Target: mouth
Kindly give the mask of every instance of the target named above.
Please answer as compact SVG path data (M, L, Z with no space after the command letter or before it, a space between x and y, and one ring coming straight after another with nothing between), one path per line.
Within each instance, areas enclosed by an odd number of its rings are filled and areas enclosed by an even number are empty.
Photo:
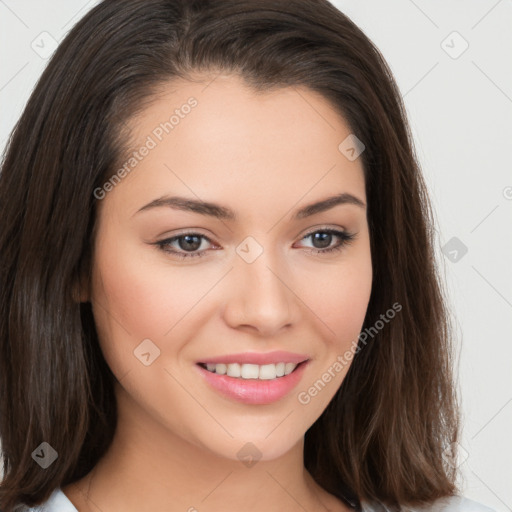
M294 372L302 365L310 360L305 360L299 363L287 362L283 362L261 365L245 363L246 364L236 363L196 363L202 368L211 373L219 375L225 375L232 378L247 380L273 380L282 378Z
M260 365L246 363L242 364L236 363L196 363L195 366L210 388L229 400L252 405L260 405L273 403L285 398L299 383L310 361L309 359L297 363L283 362Z

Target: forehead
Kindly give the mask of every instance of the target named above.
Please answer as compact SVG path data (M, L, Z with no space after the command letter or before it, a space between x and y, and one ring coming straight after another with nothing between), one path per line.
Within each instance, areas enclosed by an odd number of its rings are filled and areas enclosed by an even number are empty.
M238 199L242 204L245 194L276 199L285 203L296 202L303 196L305 202L337 192L352 192L365 201L364 179L361 158L351 161L337 148L351 133L350 128L330 103L319 94L304 87L286 87L258 93L247 86L240 77L232 75L222 75L197 82L178 80L164 84L139 113L127 122L131 129L130 150L124 157L124 163L128 162L133 152L140 153L143 147L150 147L142 158L138 156L128 176L117 186L111 195L122 196L131 203L131 214L140 206L141 201L155 199L156 195L180 191L206 200L221 195L227 204Z

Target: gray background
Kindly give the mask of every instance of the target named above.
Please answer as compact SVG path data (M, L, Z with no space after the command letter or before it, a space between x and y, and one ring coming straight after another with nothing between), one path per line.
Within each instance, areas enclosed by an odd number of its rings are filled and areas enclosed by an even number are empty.
M493 507L498 511L512 511L512 444L507 434L512 424L512 274L510 268L512 257L512 172L510 151L512 139L512 4L510 0L452 0L448 1L392 0L333 0L334 4L354 21L378 47L391 67L405 100L419 158L431 193L437 219L439 268L445 279L457 328L459 354L459 377L464 416L464 429L461 441L461 485L465 496ZM0 0L0 149L4 148L9 135L47 61L53 47L97 1L75 0L30 1L26 0Z

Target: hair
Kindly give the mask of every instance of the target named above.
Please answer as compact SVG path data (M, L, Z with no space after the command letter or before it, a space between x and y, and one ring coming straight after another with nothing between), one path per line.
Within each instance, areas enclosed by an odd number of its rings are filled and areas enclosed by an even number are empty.
M53 490L73 482L89 473L113 440L117 419L113 375L101 353L90 302L78 302L72 290L90 276L99 202L92 193L112 176L128 147L128 123L164 84L176 79L193 80L221 72L240 76L255 93L302 85L324 97L366 147L361 157L366 185L373 282L363 328L370 328L394 302L403 309L364 346L361 341L345 379L326 409L305 434L304 465L319 485L347 503L378 502L397 510L456 494L456 467L445 462L447 446L453 449L459 435L459 412L453 377L450 318L435 259L434 220L400 93L384 58L365 34L345 15L325 0L104 0L87 13L66 36L49 61L11 135L3 156L0 177L0 200L3 216L0 228L0 424L4 477L0 486L0 509L10 512L21 502L34 506L47 499ZM58 453L58 460L43 470L32 454L45 441Z

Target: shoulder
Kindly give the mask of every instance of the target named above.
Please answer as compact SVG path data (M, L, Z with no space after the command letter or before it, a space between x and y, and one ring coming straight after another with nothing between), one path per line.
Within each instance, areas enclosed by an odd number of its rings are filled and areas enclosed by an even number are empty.
M439 499L427 506L411 508L404 508L404 512L496 512L496 511L482 504L461 496L450 496ZM362 512L389 512L387 508L381 504L376 504L362 503Z
M48 499L48 500L39 505L32 507L26 507L19 509L19 512L78 512L78 511L60 488L56 488L53 492Z

